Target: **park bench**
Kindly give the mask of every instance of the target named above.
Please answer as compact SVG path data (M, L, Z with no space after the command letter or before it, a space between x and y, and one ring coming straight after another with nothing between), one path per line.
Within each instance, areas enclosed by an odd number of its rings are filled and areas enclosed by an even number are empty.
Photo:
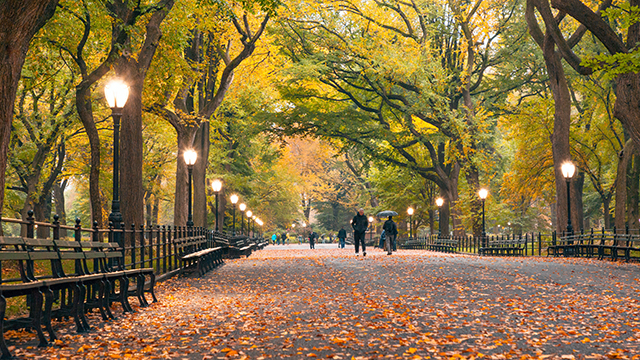
M609 258L613 260L617 260L623 257L628 263L631 259L640 258L640 235L625 234L618 234L614 232L608 232L594 233L593 230L588 233L580 233L561 237L554 242L548 249L548 255L559 256L579 256L592 257L597 255L598 259Z
M413 249L411 250L420 249L425 249L426 246L424 242L418 239L408 239L402 243L399 247L403 248L404 249Z
M177 245L178 249L178 253L183 264L182 272L193 271L197 271L200 276L211 270L222 263L222 257L223 247L207 247L209 242L205 236L187 238L182 242Z
M485 246L479 248L478 253L481 255L493 255L504 256L523 255L523 253L527 244L527 238L521 236L517 237L516 236L512 237L506 237L508 238L501 237L488 239L488 240Z
M43 322L52 342L58 338L50 325L53 316L65 317L73 316L78 331L83 331L87 329L86 320L82 320L80 289L79 285L82 280L77 277L65 277L60 274L55 262L60 259L53 243L49 240L31 239L19 237L0 237L0 265L7 267L7 262L12 262L16 264L21 278L5 279L0 278L0 347L3 358L12 357L4 341L4 331L10 329L25 328L34 330L39 340L39 346L45 346L49 343L42 330ZM29 316L8 320L4 319L6 311L6 299L25 296L29 310ZM60 300L60 308L53 312L52 307L55 298L61 299L62 292L69 301ZM50 274L39 274L41 268L51 268ZM43 293L46 300L43 311ZM43 267L42 262L47 263Z
M444 252L451 253L455 253L458 242L456 239L446 238L437 238L431 243L426 246L427 250Z
M251 255L251 252L254 247L254 244L250 243L247 237L243 235L235 235L237 236L225 237L215 237L216 244L222 247L226 256L231 257L247 256Z

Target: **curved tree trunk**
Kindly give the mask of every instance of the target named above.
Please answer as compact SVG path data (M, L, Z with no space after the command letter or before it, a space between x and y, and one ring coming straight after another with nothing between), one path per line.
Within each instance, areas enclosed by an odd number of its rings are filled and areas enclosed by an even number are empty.
M628 140L619 155L619 160L617 169L616 180L615 203L615 215L614 224L617 229L624 228L626 219L627 189L627 169L635 149L633 140Z
M18 0L2 0L0 4L0 175L0 216L2 213L4 201L5 177L5 172L7 164L7 154L14 111L15 99L21 72L31 39L35 34L54 14L58 0L34 0L30 1Z
M101 161L100 148L100 140L97 128L93 119L92 104L90 84L82 82L76 89L76 109L89 140L90 154L89 192L92 217L92 222L96 222L99 228L103 228L105 216L103 215L102 198L100 191L100 167Z

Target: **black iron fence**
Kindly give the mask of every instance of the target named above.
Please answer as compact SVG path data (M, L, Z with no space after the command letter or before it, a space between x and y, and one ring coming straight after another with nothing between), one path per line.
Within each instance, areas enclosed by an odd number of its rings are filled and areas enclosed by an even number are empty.
M4 236L21 236L31 238L41 238L59 240L105 242L117 242L123 249L122 265L127 269L144 268L154 268L156 275L169 274L180 270L183 265L180 259L181 254L192 252L194 244L201 244L205 239L207 248L215 247L222 243L227 242L229 237L225 233L212 231L199 227L152 225L154 226L138 226L132 225L128 228L115 229L112 225L105 229L98 228L95 222L91 228L83 227L78 218L73 226L60 224L58 216L54 216L54 222L50 223L34 221L33 212L30 211L26 220L7 218L0 219Z
M397 240L399 248L410 249L427 249L437 244L443 240L451 240L455 251L460 253L479 254L481 248L485 247L489 244L518 240L522 247L522 254L526 256L538 256L547 255L547 248L557 242L556 232L548 234L537 232L539 233L532 233L501 235L492 235L484 237L468 236L443 236L435 235L410 238L401 238Z

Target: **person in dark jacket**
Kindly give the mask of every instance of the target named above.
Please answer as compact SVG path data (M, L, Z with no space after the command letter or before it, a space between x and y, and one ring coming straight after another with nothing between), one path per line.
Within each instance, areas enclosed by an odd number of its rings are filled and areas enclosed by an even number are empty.
M318 235L310 226L310 230L309 239L310 249L315 249L315 241L318 237Z
M346 231L343 226L341 228L338 233L339 244L339 248L344 248L347 235Z
M351 224L354 231L355 252L357 256L359 253L359 248L361 244L364 256L366 256L365 240L365 236L369 223L367 218L364 214L364 209L360 208L358 212L354 217Z
M396 236L398 232L397 227L391 216L389 216L387 222L386 220L383 226L383 230L385 234L385 248L387 251L387 255L391 255L393 249L395 252L395 244Z

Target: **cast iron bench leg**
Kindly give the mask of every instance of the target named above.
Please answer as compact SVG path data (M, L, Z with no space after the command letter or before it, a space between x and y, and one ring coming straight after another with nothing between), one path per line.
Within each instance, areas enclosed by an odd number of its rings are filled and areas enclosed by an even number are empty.
M45 324L46 329L49 334L49 341L56 341L57 337L52 327L51 318L52 307L54 300L54 296L53 292L50 288L46 288L44 293L45 297L45 305L44 316L43 316Z

